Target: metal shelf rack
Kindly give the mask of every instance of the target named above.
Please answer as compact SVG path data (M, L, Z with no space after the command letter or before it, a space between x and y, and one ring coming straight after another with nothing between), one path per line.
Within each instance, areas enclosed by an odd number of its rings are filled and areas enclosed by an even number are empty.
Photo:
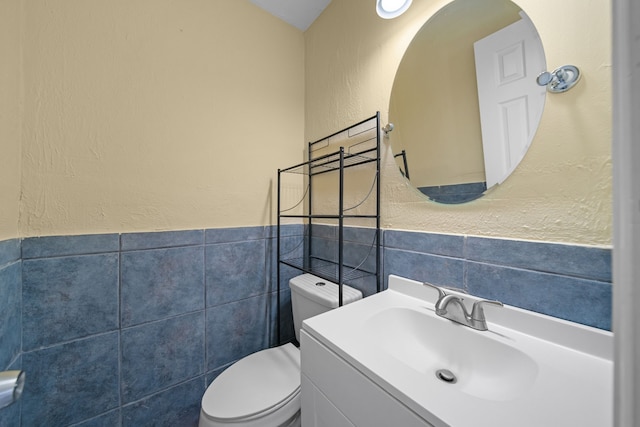
M281 265L285 265L338 284L339 288L339 306L343 305L343 285L356 280L373 277L377 292L382 291L380 227L380 112L373 116L319 140L308 143L308 161L283 169L278 169L277 268L277 291L280 296ZM372 236L362 260L354 259L354 253L345 258L345 223L352 220L366 224ZM317 179L326 174L337 174L337 201L336 212L327 213L319 212L314 202L314 193ZM367 194L350 206L345 206L345 188L349 178L346 172L351 168L371 184ZM292 207L282 208L283 196L282 179L287 174L301 174L303 184L306 188L301 198L293 203ZM294 250L284 251L283 239L282 230L282 219L300 219L305 230ZM335 238L324 240L323 248L317 249L318 230L332 221L337 231ZM334 256L329 256L321 250L327 245L332 246ZM307 210L300 213L288 213L294 208L303 209ZM277 300L278 320L281 307L279 296ZM278 341L280 341L280 322L278 322ZM324 189L325 196L329 190Z

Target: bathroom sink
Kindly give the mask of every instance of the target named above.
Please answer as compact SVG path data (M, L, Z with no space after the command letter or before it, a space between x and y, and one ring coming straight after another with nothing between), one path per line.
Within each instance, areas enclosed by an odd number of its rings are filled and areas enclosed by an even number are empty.
M509 306L487 306L485 312L489 331L479 331L436 315L434 305L438 296L436 291L414 281L390 275L388 290L305 321L302 330L313 340L340 359L424 421L424 425L465 427L478 425L534 427L575 425L601 427L613 425L613 335L608 332ZM478 298L468 295L460 295L469 306ZM302 364L304 375L305 353L302 345Z
M417 309L404 307L392 307L376 313L363 324L362 338L370 340L372 350L378 353L383 352L399 362L414 370L416 375L421 375L421 381L440 381L457 387L463 393L489 400L512 400L531 387L537 375L538 367L532 358L517 348L499 341L490 334L483 333L439 317L431 310L421 306Z

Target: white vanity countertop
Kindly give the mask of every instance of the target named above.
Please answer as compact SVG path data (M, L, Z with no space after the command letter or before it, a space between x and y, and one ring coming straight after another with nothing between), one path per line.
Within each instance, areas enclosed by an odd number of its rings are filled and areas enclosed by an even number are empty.
M486 306L485 310L489 331L481 332L436 316L434 310L436 291L410 280L390 275L388 290L303 322L303 329L428 422L436 426L520 426L581 426L606 427L613 423L613 337L611 333L509 306L501 307ZM450 369L460 377L457 383L449 384L437 378L434 372L439 368ZM461 295L466 303L476 298L468 295Z

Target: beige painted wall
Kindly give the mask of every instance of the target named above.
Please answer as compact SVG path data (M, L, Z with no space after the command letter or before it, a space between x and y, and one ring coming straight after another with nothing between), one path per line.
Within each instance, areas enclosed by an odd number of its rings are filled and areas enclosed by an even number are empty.
M20 57L20 0L0 0L0 59L0 113L0 241L12 238L18 237L19 202L20 198Z
M442 205L427 201L401 177L392 159L389 140L384 141L382 213L385 228L610 246L612 233L611 124L611 38L610 0L570 0L559 3L548 0L516 0L517 4L533 19L543 41L548 67L553 68L568 63L578 65L584 77L576 88L564 94L548 96L540 126L528 154L512 176L479 200L461 205ZM422 0L414 3L405 15L390 21L378 19L372 0L334 0L305 34L306 71L305 130L307 140L314 140L366 117L380 109L384 124L388 116L389 99L396 70L406 48L418 30L448 0Z
M303 160L304 115L304 34L246 1L230 0L100 0L24 1L24 99L22 165L22 212L19 233L24 236L186 229L274 224L276 169Z

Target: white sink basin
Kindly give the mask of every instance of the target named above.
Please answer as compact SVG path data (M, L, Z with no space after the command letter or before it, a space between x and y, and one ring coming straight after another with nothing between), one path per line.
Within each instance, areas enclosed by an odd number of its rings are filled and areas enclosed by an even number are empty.
M494 339L489 335L439 317L431 310L424 307L417 309L402 307L392 307L376 313L363 325L362 338L369 339L374 351L383 352L416 371L416 375L421 375L420 381L445 382L465 393L482 399L503 401L515 399L532 386L538 372L538 367L532 358L517 348ZM443 369L447 370L439 376L438 374ZM454 375L453 380L449 377L450 373Z
M583 426L603 427L612 425L613 367L612 359L613 337L611 333L508 306L502 307L487 306L485 310L489 331L478 331L437 316L433 308L438 293L411 280L390 276L388 290L305 321L302 329L431 425L460 427L484 425L499 426ZM436 373L442 369L450 371L456 378L455 382L446 381ZM476 298L462 294L466 304L471 304Z

